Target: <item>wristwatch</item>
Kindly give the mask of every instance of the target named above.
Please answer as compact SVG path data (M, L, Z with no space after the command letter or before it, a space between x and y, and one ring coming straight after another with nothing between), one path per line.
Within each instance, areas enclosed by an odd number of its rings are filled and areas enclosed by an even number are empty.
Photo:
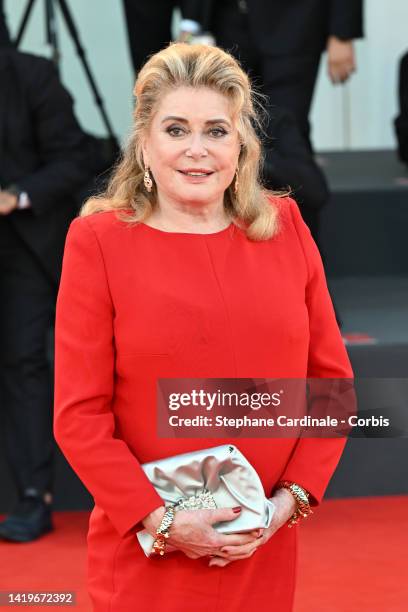
M30 208L30 200L27 193L21 190L19 186L15 184L11 184L4 189L4 191L12 195L16 196L17 200L17 208L21 209Z

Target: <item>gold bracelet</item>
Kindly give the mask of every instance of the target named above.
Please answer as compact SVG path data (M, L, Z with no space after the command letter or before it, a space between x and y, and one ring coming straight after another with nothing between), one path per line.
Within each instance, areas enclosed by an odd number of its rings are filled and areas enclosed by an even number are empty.
M305 518L312 514L313 512L310 506L309 499L309 493L302 487L296 483L289 481L279 481L275 489L283 488L287 489L291 493L295 500L297 505L296 509L294 513L288 522L288 527L295 525L303 518Z
M175 509L173 504L166 509L160 524L156 531L156 537L153 544L153 551L162 557L165 553L166 540L168 539L169 535L170 528L173 522L175 514Z

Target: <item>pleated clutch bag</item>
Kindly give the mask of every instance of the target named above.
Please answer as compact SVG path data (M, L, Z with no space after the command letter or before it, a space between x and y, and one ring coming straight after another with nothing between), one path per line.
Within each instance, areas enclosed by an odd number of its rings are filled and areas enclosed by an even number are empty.
M269 527L275 510L273 502L267 499L260 479L255 469L239 450L234 445L222 445L210 448L174 456L143 464L142 468L166 506L175 505L175 511L184 510L192 511L202 509L226 508L240 506L242 510L239 516L232 521L220 522L213 526L218 531L225 534L248 532L254 529ZM140 544L147 556L151 555L154 539L145 529L136 534ZM175 549L167 545L166 553Z

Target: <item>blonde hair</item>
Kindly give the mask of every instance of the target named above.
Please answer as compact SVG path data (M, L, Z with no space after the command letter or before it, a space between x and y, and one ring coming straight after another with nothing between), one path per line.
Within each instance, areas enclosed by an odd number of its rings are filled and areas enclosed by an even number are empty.
M133 128L125 150L115 169L105 192L90 198L81 209L81 216L109 210L123 211L125 215L118 215L122 220L131 223L145 221L156 205L157 191L154 183L150 194L144 188L144 168L142 152L142 140L149 128L151 120L160 101L165 94L181 86L209 88L227 97L237 121L237 127L241 143L238 165L239 179L237 192L232 184L226 189L224 200L225 210L235 224L243 228L250 239L263 240L272 237L277 231L277 208L267 197L271 195L284 195L277 192L266 192L260 183L261 145L254 126L260 124L260 114L257 110L259 95L252 90L248 76L230 54L216 47L181 43L173 43L150 58L139 72L134 91L136 99Z

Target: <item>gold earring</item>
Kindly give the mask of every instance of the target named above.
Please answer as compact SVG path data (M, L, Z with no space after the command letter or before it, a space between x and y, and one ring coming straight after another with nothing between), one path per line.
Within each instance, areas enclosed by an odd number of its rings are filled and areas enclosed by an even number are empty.
M239 172L238 168L237 168L235 176L235 180L234 189L235 194L239 193L238 192L239 182Z
M144 176L144 185L147 191L150 193L152 190L153 183L150 174L148 165L145 169Z

